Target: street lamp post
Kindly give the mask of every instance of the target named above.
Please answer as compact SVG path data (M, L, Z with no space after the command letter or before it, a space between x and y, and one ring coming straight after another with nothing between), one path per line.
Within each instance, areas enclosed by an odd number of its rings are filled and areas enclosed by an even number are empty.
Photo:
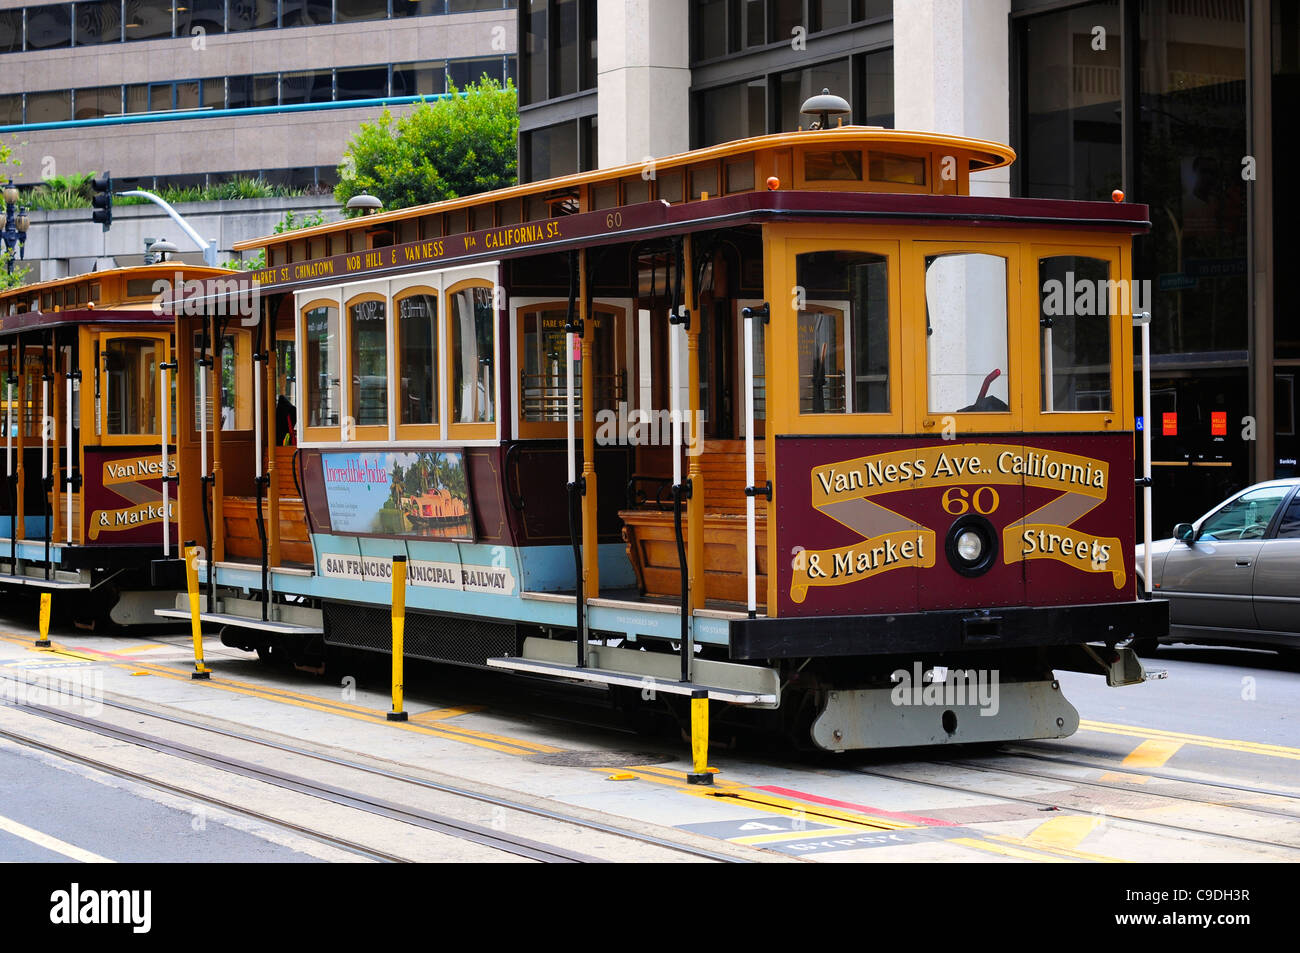
M9 254L7 265L8 272L12 274L14 265L14 248L18 245L18 258L22 257L29 225L28 211L26 207L19 207L17 203L20 197L19 190L10 179L5 185L3 191L5 206L5 217L3 229L0 235Z

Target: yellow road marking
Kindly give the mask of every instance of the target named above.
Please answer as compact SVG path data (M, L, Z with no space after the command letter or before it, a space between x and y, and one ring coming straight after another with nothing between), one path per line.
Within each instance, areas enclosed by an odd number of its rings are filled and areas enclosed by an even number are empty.
M1033 850L1042 851L1052 855L1058 855L1067 859L1105 863L1121 863L1128 862L1121 859L1078 850L1072 847L1041 842L1034 839L1033 832L1026 838L1021 838L1008 835L989 835L989 840L997 841Z
M36 845L76 861L87 863L114 863L114 861L27 826L7 817L0 816L0 829Z
M435 722L482 710L486 706L472 705L434 709L410 716L410 720L420 722Z
M1148 739L1142 743L1122 761L1123 767L1152 769L1161 767L1179 750L1185 745L1184 741L1160 739Z
M1099 781L1115 783L1142 784L1147 783L1152 779L1148 776L1116 772L1106 772L1098 777Z
M1063 863L1070 862L1064 857L1054 856L1022 849L1004 844L981 840L974 838L953 838L945 842L1005 856L1036 862Z
M1123 725L1085 720L1080 722L1080 729L1097 732L1149 739L1175 740L1190 745L1291 759L1300 761L1300 748L1231 739L1224 739L1150 728Z

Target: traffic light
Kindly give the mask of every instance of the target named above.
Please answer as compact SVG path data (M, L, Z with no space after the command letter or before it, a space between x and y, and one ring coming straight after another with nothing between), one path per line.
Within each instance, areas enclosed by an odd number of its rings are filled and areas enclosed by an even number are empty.
M108 231L112 223L112 205L113 195L111 174L107 173L101 177L97 177L92 180L92 187L94 194L92 198L93 211L92 216L93 222L102 224L104 232Z

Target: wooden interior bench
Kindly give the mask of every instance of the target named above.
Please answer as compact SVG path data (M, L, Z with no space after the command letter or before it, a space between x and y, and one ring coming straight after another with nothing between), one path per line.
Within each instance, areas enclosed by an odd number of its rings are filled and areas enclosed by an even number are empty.
M706 598L739 603L747 602L747 551L744 441L706 440L700 460L704 486L704 569ZM623 536L642 594L680 599L680 573L673 514L668 490L646 508L627 509L619 512L624 525ZM767 564L766 551L767 498L760 496L756 498L756 584L758 604L765 604ZM763 442L756 443L755 484L761 487L766 480ZM690 539L684 513L683 532Z
M257 527L256 499L252 497L228 496L222 500L222 519L225 535L225 550L227 558L261 559L261 545ZM279 501L280 554L282 563L310 564L314 561L303 501L295 496L282 496ZM295 494L292 466L295 447L274 447L276 469L279 474L281 487ZM269 535L270 502L264 497L262 504L263 518L268 521L267 530Z

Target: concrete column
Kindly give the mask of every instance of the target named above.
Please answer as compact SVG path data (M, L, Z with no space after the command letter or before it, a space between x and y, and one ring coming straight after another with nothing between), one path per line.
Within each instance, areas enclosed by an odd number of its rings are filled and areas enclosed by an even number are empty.
M685 152L689 147L689 0L598 0L598 112L599 166L605 168Z
M1008 57L1010 0L912 0L897 5L894 22L895 124L898 129L928 131L1008 142L1010 115ZM1009 195L1009 169L1000 169L971 176L971 195Z

